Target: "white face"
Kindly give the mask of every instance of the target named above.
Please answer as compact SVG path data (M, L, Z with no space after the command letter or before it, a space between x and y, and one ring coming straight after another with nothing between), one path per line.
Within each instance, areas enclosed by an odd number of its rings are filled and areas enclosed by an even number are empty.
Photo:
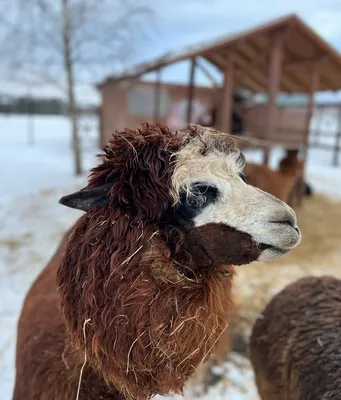
M245 183L242 177L244 165L244 160L239 151L235 149L228 151L213 147L207 154L202 155L202 144L206 139L212 143L212 132L208 131L207 135L203 135L200 140L193 140L177 153L177 159L172 181L173 189L173 196L178 202L180 192L184 191L190 195L193 186L199 182L217 189L217 196L214 202L210 202L197 213L193 219L194 226L199 227L209 223L223 224L242 232L249 234L256 243L270 246L262 251L258 258L259 261L268 261L283 254L289 250L297 246L301 238L297 223L295 212L285 203L273 196Z

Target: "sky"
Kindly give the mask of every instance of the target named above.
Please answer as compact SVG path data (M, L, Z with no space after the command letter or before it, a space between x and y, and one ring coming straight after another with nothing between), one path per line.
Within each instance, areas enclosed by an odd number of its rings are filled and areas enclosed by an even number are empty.
M169 51L180 51L188 46L197 44L204 41L209 41L221 36L239 32L288 14L296 13L325 39L333 45L341 52L341 0L242 0L171 0L131 0L137 5L149 5L154 11L148 40L142 42L140 47L132 58L135 62L151 60ZM187 82L188 77L188 63L183 63L169 68L163 72L163 81ZM83 85L78 88L78 97L84 102L99 101L99 97L95 90ZM10 82L2 84L2 91L15 91L17 87ZM40 92L51 93L51 88L40 88ZM204 84L203 77L198 76L199 83Z
M173 0L170 7L170 2L165 0L147 0L148 4L155 10L156 20L160 33L154 40L155 46L147 51L150 55L199 42L222 35L240 31L288 14L296 13L326 39L341 49L341 0L335 0L249 0ZM137 4L143 2L139 0Z

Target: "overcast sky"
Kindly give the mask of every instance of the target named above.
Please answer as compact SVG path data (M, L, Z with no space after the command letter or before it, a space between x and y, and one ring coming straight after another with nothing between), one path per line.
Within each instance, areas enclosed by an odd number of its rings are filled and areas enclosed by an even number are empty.
M242 31L279 17L293 13L297 14L329 42L341 52L341 0L170 0L135 0L136 5L147 4L155 11L154 23L155 27L150 33L151 37L150 41L145 43L136 56L135 60L145 61L159 56L168 51L178 51L187 46L214 39L220 36ZM167 69L162 78L172 81L185 81L188 77L188 66L184 64ZM83 96L93 97L88 89L83 87Z
M341 0L171 0L147 0L148 4L156 11L156 22L160 33L155 39L155 47L149 49L150 56L165 51L174 49L219 36L240 31L288 14L296 13L326 39L335 45L340 51L341 45ZM143 2L138 0L137 3Z
M145 52L141 57L148 59L160 55L164 52L178 49L203 41L211 40L222 35L239 32L270 21L288 14L296 13L323 37L341 52L341 0L173 0L172 2L164 0L148 0L149 5L155 9L156 17L155 17L159 33L154 39L152 45L146 47ZM176 66L165 73L166 78L175 79L188 78L188 65L181 68Z

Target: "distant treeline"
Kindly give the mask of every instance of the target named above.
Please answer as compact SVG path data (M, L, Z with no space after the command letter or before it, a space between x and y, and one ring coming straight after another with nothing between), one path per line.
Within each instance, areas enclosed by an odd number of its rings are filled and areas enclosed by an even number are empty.
M68 115L68 104L62 100L57 98L41 98L26 96L19 96L17 97L5 95L0 94L0 113L5 114L28 114L51 115ZM87 107L83 109L79 109L79 113L91 113L95 111L95 107Z
M67 114L68 108L68 104L59 99L53 98L40 98L25 96L16 97L10 96L4 96L0 95L0 113L17 114L33 114L56 115L63 115Z

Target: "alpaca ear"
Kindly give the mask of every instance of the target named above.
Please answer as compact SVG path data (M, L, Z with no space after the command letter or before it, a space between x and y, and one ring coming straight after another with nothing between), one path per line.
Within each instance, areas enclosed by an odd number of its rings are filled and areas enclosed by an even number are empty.
M63 196L59 201L59 203L68 207L84 211L88 211L95 207L103 206L108 205L110 201L108 195L110 190L113 185L113 182L112 182L96 187L84 188L76 192L69 195Z

